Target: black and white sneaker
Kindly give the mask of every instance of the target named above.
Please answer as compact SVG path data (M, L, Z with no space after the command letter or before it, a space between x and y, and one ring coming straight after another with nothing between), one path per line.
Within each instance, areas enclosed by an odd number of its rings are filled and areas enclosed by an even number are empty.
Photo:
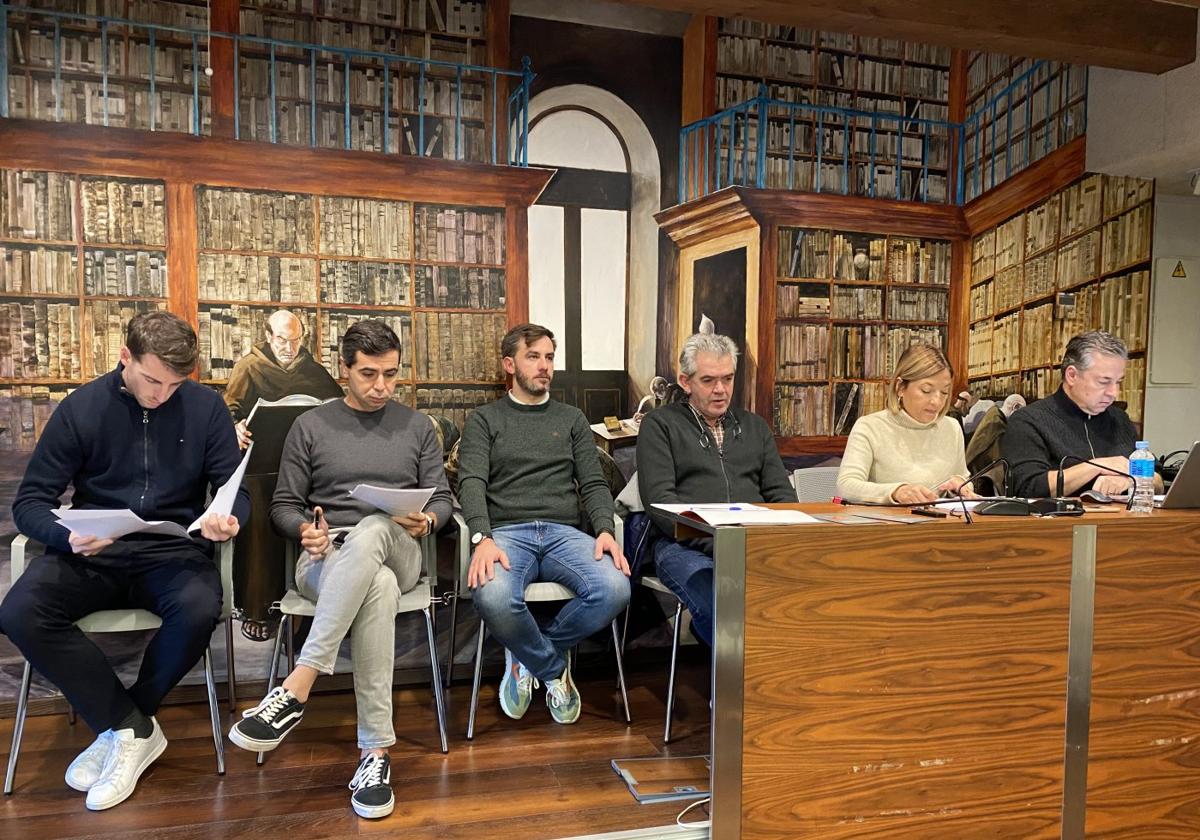
M275 688L255 707L243 712L243 718L230 729L229 738L236 745L250 751L263 752L274 750L284 738L302 719L305 707L292 693L281 686Z
M354 811L361 817L369 819L382 818L392 813L394 808L394 796L390 783L390 759L388 755L368 754L361 761L354 776L348 786L352 793L351 800Z

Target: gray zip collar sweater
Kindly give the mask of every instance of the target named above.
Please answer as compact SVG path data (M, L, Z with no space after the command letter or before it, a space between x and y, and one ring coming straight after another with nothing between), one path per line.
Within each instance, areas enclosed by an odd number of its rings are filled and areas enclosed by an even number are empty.
M759 415L731 407L723 419L724 433L723 452L719 451L710 431L702 428L690 407L684 403L674 403L647 413L640 427L637 448L638 481L641 499L657 528L668 537L674 532L670 519L655 512L650 506L659 503L770 502L796 502L796 494L789 481L768 425Z

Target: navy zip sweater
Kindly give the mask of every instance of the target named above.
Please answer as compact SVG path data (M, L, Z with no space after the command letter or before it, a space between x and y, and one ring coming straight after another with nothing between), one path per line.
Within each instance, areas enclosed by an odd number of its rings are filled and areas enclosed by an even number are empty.
M143 409L123 387L121 364L113 371L90 382L66 397L52 414L30 460L13 505L14 522L21 533L63 553L71 553L68 530L59 525L52 512L68 485L73 485L72 507L83 509L129 509L146 520L170 520L187 528L204 509L208 490L220 487L235 471L241 459L232 422L223 401L214 390L187 379L167 401L156 409ZM250 513L249 495L243 485L232 510L243 529ZM104 552L122 554L122 539ZM197 535L194 539L211 552L211 544ZM129 535L129 539L146 540L148 535Z

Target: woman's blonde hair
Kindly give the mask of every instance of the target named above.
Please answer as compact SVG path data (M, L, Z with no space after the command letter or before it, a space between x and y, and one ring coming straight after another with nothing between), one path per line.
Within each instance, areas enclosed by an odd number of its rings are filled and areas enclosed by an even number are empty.
M900 400L898 392L901 387L911 382L935 376L943 370L948 371L953 379L953 369L943 352L938 348L925 344L914 344L904 351L897 362L889 386L886 402L888 410L893 414L898 414L901 409ZM939 413L939 419L948 413L951 401L948 396Z

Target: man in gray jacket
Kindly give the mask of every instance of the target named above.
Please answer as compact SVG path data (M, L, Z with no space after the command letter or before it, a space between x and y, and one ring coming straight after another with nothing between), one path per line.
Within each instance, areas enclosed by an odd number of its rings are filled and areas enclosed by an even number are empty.
M650 506L665 503L730 503L793 502L797 501L768 425L760 416L731 406L738 348L728 336L699 333L687 338L680 356L679 384L688 395L687 402L670 404L647 414L640 427L636 454L640 495L653 522L649 538L658 576L691 612L693 633L710 647L713 639L713 561L711 539L674 540L672 520Z
M355 323L343 336L341 354L348 380L346 397L309 410L295 422L285 442L270 518L278 532L299 541L303 551L296 566L298 592L317 604L312 626L292 673L230 729L230 740L248 751L272 751L301 719L317 675L333 673L340 643L350 631L358 723L359 767L351 783L353 810L364 818L384 817L394 809L388 749L395 741L392 716L395 616L400 595L417 585L422 567L418 539L443 525L451 515L451 501L436 435L427 418L391 399L400 371L400 340L393 331L381 321L367 320ZM359 482L394 488L435 488L425 509L391 517L348 495Z

